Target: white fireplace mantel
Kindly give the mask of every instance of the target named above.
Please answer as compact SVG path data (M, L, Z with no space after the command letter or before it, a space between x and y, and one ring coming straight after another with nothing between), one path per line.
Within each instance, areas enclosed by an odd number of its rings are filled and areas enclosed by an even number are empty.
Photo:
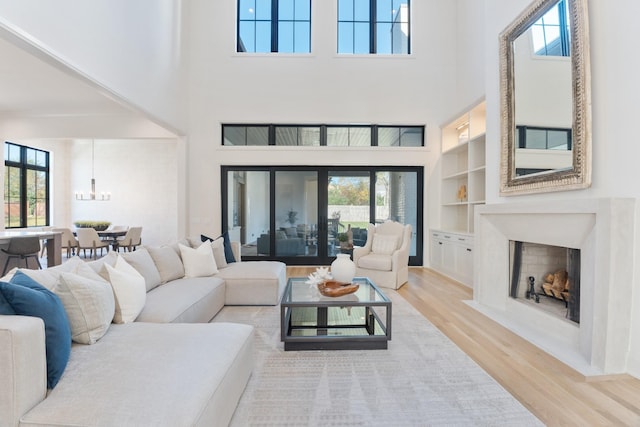
M632 300L635 199L597 198L599 199L557 200L547 203L509 203L478 206L475 215L474 301L470 304L480 311L585 375L626 373L632 314ZM580 324L556 317L509 297L509 275L510 265L509 244L511 240L581 249L581 288Z

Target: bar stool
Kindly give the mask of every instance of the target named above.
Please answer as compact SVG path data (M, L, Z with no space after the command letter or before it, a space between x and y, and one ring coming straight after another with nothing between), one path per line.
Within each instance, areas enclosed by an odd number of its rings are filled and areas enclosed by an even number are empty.
M28 268L28 258L32 257L36 259L39 269L42 269L39 259L40 247L40 241L39 237L33 236L34 237L15 237L11 238L7 249L1 249L7 256L2 275L5 276L9 262L13 258L18 258L21 260L25 260L25 267Z

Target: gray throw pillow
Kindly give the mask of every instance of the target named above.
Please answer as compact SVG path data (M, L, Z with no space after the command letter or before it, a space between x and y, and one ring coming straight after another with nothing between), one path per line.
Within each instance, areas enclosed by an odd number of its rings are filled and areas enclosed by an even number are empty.
M172 280L183 278L185 273L183 264L181 259L177 252L171 246L165 246L161 247L146 247L159 272L162 284Z

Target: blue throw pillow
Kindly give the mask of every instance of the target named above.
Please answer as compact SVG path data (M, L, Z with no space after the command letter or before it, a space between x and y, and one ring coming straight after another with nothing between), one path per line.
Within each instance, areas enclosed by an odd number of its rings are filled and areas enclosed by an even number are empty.
M0 293L0 315L16 315L15 311L11 305L6 299L2 293Z
M0 282L0 293L8 303L17 315L24 315L42 318L45 326L45 339L47 370L47 388L53 389L61 378L69 359L71 347L71 336L70 325L63 306L59 298L53 293L23 273L18 271L9 282Z
M220 236L218 238L222 237L224 241L223 245L224 249L225 259L227 263L232 263L236 262L236 260L232 249L228 232L225 232ZM204 242L208 240L210 241L217 240L209 237L205 235L201 235L201 241Z

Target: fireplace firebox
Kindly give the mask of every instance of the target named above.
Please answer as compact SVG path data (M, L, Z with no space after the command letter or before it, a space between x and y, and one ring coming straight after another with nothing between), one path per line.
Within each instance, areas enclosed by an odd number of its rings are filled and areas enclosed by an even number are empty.
M510 241L511 278L509 290L509 297L533 304L538 308L551 314L562 317L579 324L580 320L580 250L578 249L519 241Z

